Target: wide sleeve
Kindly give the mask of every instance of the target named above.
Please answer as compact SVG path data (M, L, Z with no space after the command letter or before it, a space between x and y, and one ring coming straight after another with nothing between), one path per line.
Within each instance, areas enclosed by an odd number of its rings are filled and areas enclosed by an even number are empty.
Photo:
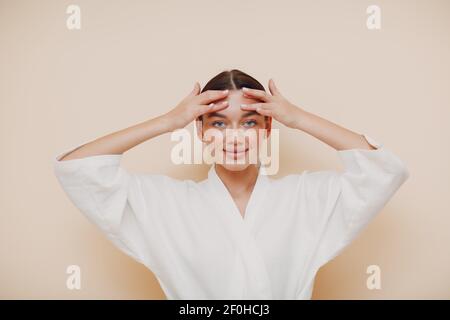
M338 155L344 168L342 172L330 170L326 171L309 172L305 176L305 184L313 210L317 243L314 261L320 266L333 258L353 240L360 232L381 210L400 187L409 178L409 172L404 162L382 144L367 135L363 134L368 143L377 149L372 150L364 149L350 149L338 151Z
M137 209L142 201L137 185L137 178L134 174L130 173L120 165L123 156L119 154L98 155L77 159L60 161L61 157L75 149L75 147L66 152L58 154L53 157L53 169L59 183L71 201L89 220L102 230L107 237L121 250L142 264L148 257L148 251L137 213Z

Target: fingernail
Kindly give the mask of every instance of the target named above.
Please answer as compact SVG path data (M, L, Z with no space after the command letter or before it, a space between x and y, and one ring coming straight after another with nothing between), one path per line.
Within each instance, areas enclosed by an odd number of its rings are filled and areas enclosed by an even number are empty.
M229 90L227 89L225 90L223 90L224 95L225 94L228 93Z
M223 100L222 105L227 105L228 103L228 101L224 101Z
M248 91L249 89L246 87L242 87L243 92L244 91Z
M248 106L246 105L248 104L242 104L239 106L244 107Z
M209 106L209 107L213 107L214 105L214 103L210 103Z

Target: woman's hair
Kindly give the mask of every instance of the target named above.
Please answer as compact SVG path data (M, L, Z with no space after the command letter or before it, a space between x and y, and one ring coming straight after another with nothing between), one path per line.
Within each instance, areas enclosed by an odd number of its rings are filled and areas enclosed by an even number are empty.
M230 71L224 71L220 73L207 82L204 88L202 89L202 93L208 90L227 90L225 89L234 90L239 90L243 87L247 87L252 89L256 89L265 91L263 85L254 78L247 74L237 69L234 69Z
M225 89L234 90L239 90L243 87L265 91L264 87L261 83L251 76L237 69L234 69L229 71L224 71L215 76L210 80L209 80L205 86L201 91L202 93L208 90L227 90ZM202 121L202 116L198 118Z

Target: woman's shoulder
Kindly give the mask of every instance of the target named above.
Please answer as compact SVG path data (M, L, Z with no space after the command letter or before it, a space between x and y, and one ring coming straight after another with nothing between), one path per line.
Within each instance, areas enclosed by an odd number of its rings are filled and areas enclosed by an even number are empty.
M325 188L329 187L339 176L339 172L332 170L305 170L298 173L291 173L281 177L277 178L270 178L270 182L272 187L276 189L285 188L296 190L300 188L304 190L309 190L313 192Z
M192 179L187 179L177 178L172 176L168 174L152 173L132 173L133 180L142 187L147 188L151 188L156 189L161 191L166 190L172 191L181 190L199 189L203 183L203 181L198 182Z

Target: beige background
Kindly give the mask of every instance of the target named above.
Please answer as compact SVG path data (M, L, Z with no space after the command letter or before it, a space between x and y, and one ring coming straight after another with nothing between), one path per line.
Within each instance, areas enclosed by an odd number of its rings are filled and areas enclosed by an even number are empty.
M58 185L51 168L52 157L60 151L168 111L187 95L197 80L203 86L212 76L225 69L239 68L260 80L267 89L268 78L273 77L282 93L294 103L357 132L365 133L382 142L406 162L412 175L368 228L348 249L318 273L313 299L450 298L450 148L450 1L375 1L124 1L4 1L0 2L0 171L0 298L53 298L70 299L89 298L160 299L164 296L152 273L116 249L70 202ZM341 165L334 149L303 133L275 124L281 131L281 168L279 176L305 170L340 169ZM175 166L170 163L171 137L166 134L140 145L125 155L123 165L131 171L162 173L179 178L204 179L208 168L204 166ZM82 268L82 290L72 292L65 287L66 267L73 263ZM77 3L82 9L82 30L70 32L66 27L66 6ZM366 7L377 3L382 9L382 30L371 31L366 28ZM382 290L366 289L366 267L372 264L380 265L382 272Z

